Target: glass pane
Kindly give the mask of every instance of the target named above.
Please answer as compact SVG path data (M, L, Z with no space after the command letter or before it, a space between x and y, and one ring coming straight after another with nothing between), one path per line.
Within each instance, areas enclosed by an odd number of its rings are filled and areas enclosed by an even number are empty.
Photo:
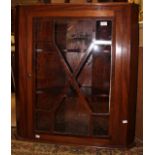
M101 136L108 135L108 129L109 119L105 115L110 115L110 91L111 57L112 33L112 20L94 19L67 19L59 18L61 19L47 18L42 18L38 17L34 19L34 32L33 36L34 44L33 43L34 50L34 55L36 79L36 102L35 106L36 114L36 130L48 131L52 134L60 134L90 136ZM42 110L44 112L38 112L38 110ZM42 123L44 120L46 124Z
M49 132L51 129L51 122L52 124L51 119L51 113L50 112L42 111L36 111L35 119L36 125L36 130L39 131L45 131Z
M55 125L55 132L67 134L78 135L85 135L85 136L89 134L88 130L89 124L89 118L90 120L88 113L85 111L80 110L78 104L79 101L78 101L77 97L73 96L71 96L66 98L57 110L56 112Z
M96 116L94 117L93 118L93 122L92 120L93 124L93 135L96 136L101 136L108 135L108 131L109 123L108 117L102 116Z

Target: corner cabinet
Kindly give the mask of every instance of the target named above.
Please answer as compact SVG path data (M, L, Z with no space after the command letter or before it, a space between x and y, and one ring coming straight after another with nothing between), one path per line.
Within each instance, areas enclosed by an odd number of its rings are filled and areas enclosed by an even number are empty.
M17 76L16 80L17 84L17 133L18 137L23 139L49 142L82 145L125 147L130 146L134 141L137 81L138 42L138 6L133 4L123 3L109 3L101 4L61 4L35 5L17 6L16 23L16 38Z

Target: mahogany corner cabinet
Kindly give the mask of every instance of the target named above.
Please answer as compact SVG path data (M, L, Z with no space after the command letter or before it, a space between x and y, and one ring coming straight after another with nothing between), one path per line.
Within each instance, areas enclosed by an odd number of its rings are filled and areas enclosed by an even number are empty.
M95 3L93 4L49 4L27 5L19 5L16 9L16 40L17 76L16 80L17 86L16 96L17 100L17 136L22 139L55 143L98 146L101 147L105 146L116 147L127 147L132 145L134 141L136 104L137 80L138 42L138 6L134 4L124 3Z

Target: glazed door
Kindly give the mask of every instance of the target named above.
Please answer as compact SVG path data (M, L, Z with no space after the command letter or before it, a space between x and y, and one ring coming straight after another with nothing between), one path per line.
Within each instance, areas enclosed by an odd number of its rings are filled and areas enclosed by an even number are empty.
M112 65L112 48L113 20L109 18L68 18L35 17L33 20L33 57L34 63L33 67L35 75L34 87L34 130L37 137L40 133L55 135L81 136L90 137L106 137L110 136L110 132L111 100L111 87Z

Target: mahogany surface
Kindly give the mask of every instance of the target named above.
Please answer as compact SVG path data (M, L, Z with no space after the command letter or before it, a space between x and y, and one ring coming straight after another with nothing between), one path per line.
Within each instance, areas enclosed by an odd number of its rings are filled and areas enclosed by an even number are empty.
M19 137L32 140L84 145L126 147L134 143L135 124L137 85L138 39L138 6L134 4L122 3L97 3L95 4L55 4L21 5L17 6L16 20L16 57L18 61L16 65L17 71L16 84L17 82L17 133ZM107 45L99 41L108 41ZM94 39L100 43L93 42ZM97 43L97 49L94 48Z

